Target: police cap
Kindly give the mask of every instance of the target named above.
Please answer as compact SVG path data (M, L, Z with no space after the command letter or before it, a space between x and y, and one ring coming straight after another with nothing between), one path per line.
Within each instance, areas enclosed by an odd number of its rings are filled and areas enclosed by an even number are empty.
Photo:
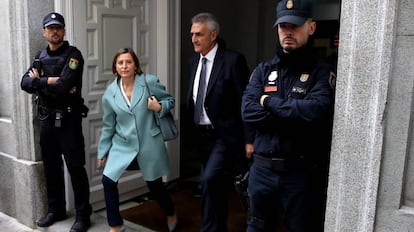
M311 0L281 0L278 4L276 10L276 20L274 24L274 27L281 23L290 23L299 26L303 25L307 19L312 17L312 7Z
M59 25L63 27L65 27L65 22L64 18L61 14L54 12L52 12L45 16L43 20L43 27L47 27L51 25Z

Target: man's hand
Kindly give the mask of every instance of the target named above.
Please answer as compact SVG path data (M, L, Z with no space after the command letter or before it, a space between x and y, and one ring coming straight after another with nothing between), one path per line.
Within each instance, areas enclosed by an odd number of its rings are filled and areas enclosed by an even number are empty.
M76 86L74 87L73 88L69 90L69 94L70 93L72 94L76 92Z
M268 95L262 95L260 99L260 105L263 106L264 106L264 100L268 97L270 96Z
M39 78L39 73L37 69L36 68L32 68L28 73L29 77L35 78Z
M254 149L254 145L249 143L247 143L246 145L245 143L246 158L250 159L253 153Z
M36 68L32 68L32 70L29 70L29 71L28 75L33 78L39 78L39 74ZM48 77L47 84L50 85L55 84L59 78L60 77ZM76 92L76 86L74 87L68 91L72 94Z
M48 77L47 84L50 85L55 84L59 78L60 77Z

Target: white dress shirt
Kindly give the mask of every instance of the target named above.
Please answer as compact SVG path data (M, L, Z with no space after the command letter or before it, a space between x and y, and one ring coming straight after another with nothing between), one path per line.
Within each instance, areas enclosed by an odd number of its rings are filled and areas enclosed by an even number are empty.
M207 59L206 64L206 84L205 86L207 90L213 64L216 53L218 48L218 44L217 44L204 56L203 57L200 53L200 58L198 64L193 87L193 97L192 95L194 102L195 103L197 99L196 99L198 91L199 82L202 64L202 58L204 57ZM204 106L203 108L200 120L200 125L211 125L211 122L207 115ZM206 89L205 92L206 94Z

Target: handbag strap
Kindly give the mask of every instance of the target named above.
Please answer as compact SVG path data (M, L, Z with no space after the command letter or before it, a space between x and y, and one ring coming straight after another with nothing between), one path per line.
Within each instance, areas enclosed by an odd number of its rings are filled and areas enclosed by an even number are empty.
M146 75L144 72L144 81L148 92L150 97L152 96L148 83L147 82ZM159 124L159 123L157 119L157 115L156 112L151 110L153 113L154 118L157 124L158 126Z
M146 75L144 72L144 80L147 90L149 94L150 97L152 95L148 84L147 82Z

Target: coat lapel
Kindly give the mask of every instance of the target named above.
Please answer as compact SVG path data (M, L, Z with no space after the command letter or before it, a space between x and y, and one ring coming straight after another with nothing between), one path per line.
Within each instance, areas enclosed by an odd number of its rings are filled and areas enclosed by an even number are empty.
M206 98L214 86L220 75L219 74L224 64L224 60L223 53L220 51L223 50L219 47L216 54L215 58L213 62L212 69L209 80L208 87L207 85ZM187 97L187 102L193 102L192 99L192 95L194 86L194 82L198 64L200 57L198 54L197 56L193 56L195 57L191 60L190 68L191 66L189 85Z
M219 74L221 69L224 64L224 59L220 51L220 49L218 49L217 52L215 59L213 62L212 68L208 85L207 87L206 96L207 97L217 81L220 75Z
M118 80L114 81L112 88L113 87L114 89L113 94L114 92L114 101L117 106L122 110L127 112L131 112L130 111L126 102L124 98L120 88L119 81Z
M133 93L132 94L131 105L131 109L133 109L141 99L143 94L143 91L146 91L145 87L145 83L143 77L143 75L136 75L135 77Z
M191 102L193 103L192 97L193 93L195 77L197 69L199 57L199 54L198 56L194 56L194 57L191 61L190 67L191 67L190 73L188 93L187 94L187 102Z

